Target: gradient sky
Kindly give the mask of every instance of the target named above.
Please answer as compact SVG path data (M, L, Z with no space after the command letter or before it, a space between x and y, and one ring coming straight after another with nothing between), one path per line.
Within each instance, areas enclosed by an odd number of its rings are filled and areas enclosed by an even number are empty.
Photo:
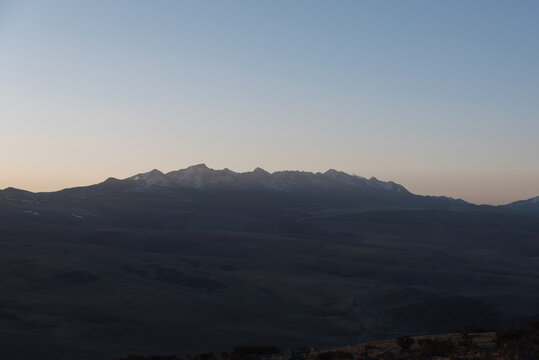
M0 188L11 186L40 192L96 183L110 176L121 178L156 168L166 172L203 162L210 167L246 171L259 166L270 171L288 169L319 171L335 168L363 176L396 181L415 193L452 196L478 203L504 203L539 195L539 1L207 1L0 1Z

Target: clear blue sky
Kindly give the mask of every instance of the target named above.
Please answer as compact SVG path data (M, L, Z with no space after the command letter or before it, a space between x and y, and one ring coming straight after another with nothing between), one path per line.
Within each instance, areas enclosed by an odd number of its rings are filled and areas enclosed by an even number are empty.
M268 170L295 169L318 171L335 168L359 175L397 181L416 193L453 196L480 203L503 203L539 195L539 1L104 1L0 1L0 188L11 186L39 191L98 182L109 176L122 177L157 168L167 172L204 161L209 167L246 171L260 165Z

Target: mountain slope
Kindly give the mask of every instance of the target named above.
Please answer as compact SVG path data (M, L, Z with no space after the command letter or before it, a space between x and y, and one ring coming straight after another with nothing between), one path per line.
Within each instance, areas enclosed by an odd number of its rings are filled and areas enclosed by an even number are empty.
M539 215L539 196L526 200L517 201L506 205L501 206L500 208L514 212L523 213Z
M478 321L503 321L539 313L537 282L539 271L539 219L480 207L447 198L416 196L395 184L366 179L331 170L325 173L287 172L269 173L261 169L242 174L199 166L170 174L153 171L122 180L110 178L100 184L49 193L31 193L10 188L0 193L0 253L1 285L5 295L0 301L0 329L3 353L14 353L6 358L81 359L114 359L135 351L144 354L176 352L183 354L222 350L232 345L259 342L290 349L312 343L325 348L435 330L451 332L460 315L472 313Z
M294 191L344 189L352 190L360 188L379 189L408 193L404 187L393 182L384 182L374 178L368 179L331 169L324 173L316 173L300 171L279 171L270 173L260 168L250 172L238 173L228 169L218 170L210 169L204 164L199 164L180 170L164 174L157 170L153 170L149 172L136 175L124 180L131 181L141 189L146 189L158 186L171 188L178 187L209 190L261 190Z
M355 211L406 209L471 209L475 206L464 201L443 197L418 196L411 193L401 185L372 178L368 179L332 169L322 173L298 171L279 171L271 173L259 168L250 172L238 173L228 169L214 170L202 164L165 174L157 170L139 174L121 180L112 178L95 185L72 188L50 193L32 193L10 188L0 192L0 221L28 221L30 213L35 222L78 223L131 226L183 226L189 216L195 217L208 226L214 226L256 223L258 218L269 219L280 219L286 214L294 213L301 218L314 210L335 213Z

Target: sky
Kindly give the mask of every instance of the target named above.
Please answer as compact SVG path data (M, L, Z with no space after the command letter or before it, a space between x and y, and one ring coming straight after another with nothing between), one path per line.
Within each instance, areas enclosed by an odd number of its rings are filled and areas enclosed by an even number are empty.
M395 181L417 194L446 195L477 203L499 204L539 196L539 1L315 1L288 0L232 1L55 1L0 1L0 189L12 186L33 191L48 191L100 182L109 177L123 178L156 168L167 172L203 162L214 168L248 172L258 166L270 171L289 169L324 171L333 167L357 175Z

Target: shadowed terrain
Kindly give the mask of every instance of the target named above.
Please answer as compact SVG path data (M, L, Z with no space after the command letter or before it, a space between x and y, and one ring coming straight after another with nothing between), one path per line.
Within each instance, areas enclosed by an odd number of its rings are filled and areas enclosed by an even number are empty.
M324 177L293 173L293 182L263 174L264 188L239 176L228 185L220 184L221 174L200 166L191 171L197 176L178 185L164 182L162 173L151 173L142 179L110 180L91 187L37 194L10 189L0 192L0 348L7 359L26 359L39 354L41 359L112 359L130 354L193 353L223 350L239 344L274 344L284 349L310 345L325 349L398 336L450 331L468 325L498 327L539 314L539 219L533 213L493 207L481 207L452 199L415 196L396 184L346 178L346 182L332 183L333 172Z

